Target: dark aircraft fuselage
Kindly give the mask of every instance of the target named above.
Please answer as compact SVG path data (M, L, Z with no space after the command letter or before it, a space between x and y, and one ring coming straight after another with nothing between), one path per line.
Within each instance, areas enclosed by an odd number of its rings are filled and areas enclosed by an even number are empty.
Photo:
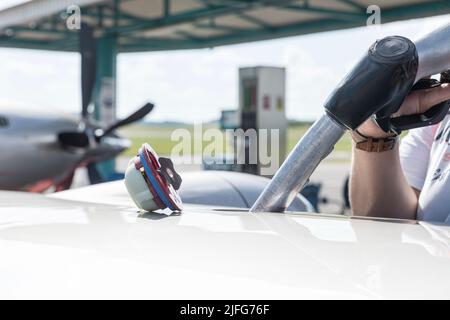
M37 183L50 180L57 182L64 179L81 161L83 154L70 150L65 150L61 148L56 132L70 130L77 130L79 123L78 118L62 114L55 114L36 112L8 111L0 110L0 189L7 190L23 190Z

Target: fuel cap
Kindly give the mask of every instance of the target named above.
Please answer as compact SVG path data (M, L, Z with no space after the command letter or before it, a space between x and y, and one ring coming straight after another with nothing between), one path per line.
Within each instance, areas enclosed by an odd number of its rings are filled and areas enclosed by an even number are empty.
M180 198L177 192L181 185L182 180L179 174L175 170L173 163L169 158L159 157L149 144L143 144L136 157L130 160L128 167L125 173L125 184L130 195L133 200L139 208L148 211L154 211L160 209L164 209L168 208L173 211L181 211L183 206Z

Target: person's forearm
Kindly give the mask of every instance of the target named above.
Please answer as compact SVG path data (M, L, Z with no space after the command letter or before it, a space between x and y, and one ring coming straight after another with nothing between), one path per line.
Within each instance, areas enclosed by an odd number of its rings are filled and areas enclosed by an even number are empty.
M418 206L418 200L420 192L409 186L403 173L400 163L399 148L398 144L393 150L378 153L374 152L368 152L353 148L352 170L350 182L350 198L353 214L358 215L415 219ZM424 113L432 107L450 98L450 84L444 84L432 89L413 91L404 101L398 110L393 116L398 117ZM360 135L366 138L385 138L391 135L379 128L370 118L360 126L357 132L352 133L357 141Z
M401 168L399 156L399 150L398 145L392 150L379 153L362 151L353 147L353 151L352 166L350 184L350 199L353 215L385 217L392 217L406 219L416 219L416 214L418 202L416 193L408 184Z

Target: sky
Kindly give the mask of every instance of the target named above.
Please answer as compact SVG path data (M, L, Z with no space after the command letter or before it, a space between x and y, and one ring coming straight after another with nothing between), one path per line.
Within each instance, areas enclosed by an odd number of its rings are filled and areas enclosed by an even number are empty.
M323 104L327 96L376 39L391 35L400 35L415 39L450 21L450 15L441 16L346 30L322 33L208 49L145 53L120 54L118 58L118 95L117 100L118 116L122 118L148 101L155 103L155 109L148 119L154 121L181 121L188 122L213 120L219 118L221 110L237 108L238 100L238 67L263 65L287 67L286 109L289 119L314 120L323 112ZM78 54L0 48L0 105L11 107L19 106L33 110L55 110L74 113L81 109L80 88L80 58ZM0 8L23 1L1 0Z

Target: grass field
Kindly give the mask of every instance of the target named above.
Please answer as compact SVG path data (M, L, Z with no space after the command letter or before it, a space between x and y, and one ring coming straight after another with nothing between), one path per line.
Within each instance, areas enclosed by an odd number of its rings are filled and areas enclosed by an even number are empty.
M171 134L176 128L161 126L160 127L150 126L134 125L121 130L120 134L125 137L129 138L132 143L132 147L123 156L131 156L135 155L140 146L144 143L148 143L161 155L169 155L173 147L179 143L178 141L171 141ZM288 127L288 152L292 149L309 128L310 126L302 125ZM346 152L351 152L351 138L347 133L337 144L335 147L335 151ZM187 126L183 128L189 131L193 137L193 126ZM203 147L211 142L202 141ZM212 128L216 128L213 126L206 126L202 129ZM191 140L191 144L193 145L195 141Z

